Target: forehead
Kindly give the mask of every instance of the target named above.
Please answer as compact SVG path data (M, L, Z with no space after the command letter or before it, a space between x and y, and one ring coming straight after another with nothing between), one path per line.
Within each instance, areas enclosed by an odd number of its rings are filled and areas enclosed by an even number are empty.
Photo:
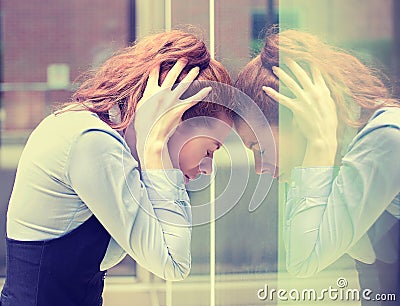
M202 147L206 146L208 148L213 150L218 149L223 145L223 139L218 139L211 137L203 135L200 136L188 139L187 142L184 143L189 144L192 146L198 146Z
M215 139L221 142L225 139L232 129L233 124L232 120L226 117L219 118L211 117L195 117L189 119L182 122L179 127L180 131L184 133L187 137L202 137L206 138Z

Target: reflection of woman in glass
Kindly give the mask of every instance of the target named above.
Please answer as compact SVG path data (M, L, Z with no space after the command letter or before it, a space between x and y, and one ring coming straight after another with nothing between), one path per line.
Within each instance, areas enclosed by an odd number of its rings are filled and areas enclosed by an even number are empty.
M237 86L256 102L269 122L279 149L279 166L271 171L267 158L263 158L268 148L262 146L262 134L259 139L240 118L235 124L245 144L254 151L257 173L269 171L281 181L289 183L285 212L284 238L287 251L287 268L293 274L302 277L309 276L322 270L346 253L356 259L361 286L379 289L383 292L390 292L390 288L398 288L399 269L398 264L398 226L400 215L400 110L398 101L392 99L383 82L368 68L353 56L323 43L312 35L292 30L279 33L270 33L262 52L246 66L239 76ZM379 287L379 277L383 278L392 287Z
M200 173L210 174L212 154L218 148L232 125L231 112L224 106L208 102L199 102L207 96L215 96L214 88L200 88L192 82L196 79L230 83L228 72L216 61L212 60L203 42L194 36L180 31L172 31L151 36L131 47L123 49L108 60L83 82L74 95L75 101L44 119L30 136L20 160L7 214L7 275L1 298L1 305L101 305L105 270L117 264L127 253L145 268L164 279L181 280L188 275L191 263L190 242L191 209L183 180L192 179ZM175 163L163 149L169 141L180 142L175 138L184 137L184 131L172 133L181 119L186 120L200 116L210 116L219 120L212 125L200 126L202 136L186 140ZM129 145L124 138L124 132L131 134ZM194 95L187 95L188 85ZM179 85L170 89L178 81Z

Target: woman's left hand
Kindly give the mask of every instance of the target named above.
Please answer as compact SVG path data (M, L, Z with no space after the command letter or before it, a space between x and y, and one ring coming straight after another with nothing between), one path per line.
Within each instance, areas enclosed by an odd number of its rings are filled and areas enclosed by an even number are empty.
M314 66L311 67L311 77L307 74L299 64L292 60L288 60L286 64L297 80L297 82L282 69L277 67L273 67L273 72L280 80L291 92L295 98L288 97L280 93L269 87L264 86L263 89L266 94L279 103L291 110L295 121L307 141L307 150L303 166L319 166L332 164L335 158L337 147L337 135L338 121L336 105L330 94L330 92L320 71Z
M189 87L199 74L200 69L197 67L191 69L181 82L174 86L179 76L187 64L187 59L182 59L177 61L167 74L161 85L159 85L160 73L160 67L159 65L150 72L142 99L138 103L133 124L136 137L136 148L142 169L160 169L172 167L168 154L167 145L169 137L171 136L181 121L181 118L184 112L204 99L210 92L212 88L208 87L203 88L193 95L184 99L180 98Z

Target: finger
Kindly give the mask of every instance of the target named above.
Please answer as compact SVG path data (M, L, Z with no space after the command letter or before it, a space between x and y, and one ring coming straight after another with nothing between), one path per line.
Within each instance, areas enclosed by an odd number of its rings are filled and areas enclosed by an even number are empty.
M290 59L287 60L287 65L295 77L296 77L300 84L304 89L308 89L313 87L313 83L309 76L299 64L294 61Z
M161 86L163 88L170 88L174 85L177 80L178 77L182 71L185 67L188 61L184 58L182 58L177 61L167 74L167 75L163 82Z
M288 108L293 112L295 112L297 108L297 106L295 102L290 98L278 92L272 88L271 87L263 86L262 88L265 93L275 101L284 106Z
M199 67L193 67L185 77L178 85L174 90L175 93L178 98L184 93L196 78L198 76L200 69Z
M326 83L323 77L321 72L317 67L313 66L312 65L311 70L312 76L315 84L319 86L322 86L327 88Z
M144 101L145 101L157 91L158 91L159 86L158 84L160 68L160 65L158 65L152 69L149 74L149 76L146 82L145 89L142 97L138 102L136 106L137 109L143 105Z
M278 67L274 66L272 69L274 73L279 79L282 83L286 85L291 92L297 97L301 97L303 95L303 91L305 91L297 84L298 83L284 71Z
M158 87L159 76L160 72L160 65L158 65L150 71L149 76L147 81L146 86L145 88L149 87L149 86L153 88L153 87L157 86Z
M207 95L211 92L212 88L213 87L207 87L202 89L194 95L186 99L181 101L181 103L179 103L179 106L180 110L183 110L182 113L191 107L204 100Z

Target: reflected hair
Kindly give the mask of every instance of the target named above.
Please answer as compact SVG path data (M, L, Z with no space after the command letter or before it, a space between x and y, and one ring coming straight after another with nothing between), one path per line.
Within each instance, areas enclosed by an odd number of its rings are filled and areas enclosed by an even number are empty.
M211 81L231 85L231 79L226 69L217 61L212 59L202 39L193 34L178 30L159 33L148 36L128 47L121 49L108 59L103 65L80 76L79 80L81 84L72 97L74 101L82 104L85 109L97 114L100 118L114 129L120 130L126 128L133 118L137 104L143 95L148 77L151 70L160 65L160 75L159 82L162 83L168 72L179 59L186 58L188 63L178 78L177 82L181 81L193 67L199 66L200 70L196 80ZM199 116L217 116L222 113L226 114L231 119L231 109L220 104L207 102L210 96L214 96L219 93L211 92L207 98L193 106L184 113L183 119ZM109 118L109 110L116 105L120 108L121 116L121 122L115 123Z
M400 107L399 102L391 96L389 89L382 80L389 80L381 71L363 64L360 60L349 52L325 43L312 34L295 30L286 30L279 32L278 27L273 27L267 33L264 46L260 54L250 61L240 73L236 82L236 87L248 95L260 107L270 124L279 124L279 110L291 112L276 102L263 92L262 86L267 86L279 91L279 81L272 71L273 66L281 66L285 71L285 59L291 59L295 61L310 74L310 67L313 66L320 70L329 89L332 97L336 104L339 117L341 121L350 126L358 128L364 125L375 111L383 106L394 107Z

